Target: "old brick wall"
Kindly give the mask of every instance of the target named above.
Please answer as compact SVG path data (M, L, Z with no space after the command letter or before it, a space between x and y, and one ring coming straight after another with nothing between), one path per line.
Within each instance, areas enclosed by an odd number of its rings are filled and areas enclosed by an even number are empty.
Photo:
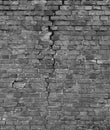
M110 27L110 0L0 0L0 130L110 130Z

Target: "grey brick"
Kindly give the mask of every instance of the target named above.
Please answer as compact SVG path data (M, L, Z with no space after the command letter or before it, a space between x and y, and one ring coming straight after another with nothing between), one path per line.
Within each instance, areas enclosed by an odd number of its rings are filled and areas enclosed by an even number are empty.
M47 10L58 10L58 5L49 5L51 6L46 6L47 8Z
M62 1L60 0L58 1L49 1L48 0L47 5L62 5Z
M56 21L55 20L54 25L59 25L57 26L61 25L59 26L63 25L67 25L66 26L70 25L70 21L65 21L61 20L63 21Z
M44 15L49 16L53 15L53 11L49 10L45 10L44 13Z
M71 13L72 12L63 10L61 11L56 11L56 15L71 15Z

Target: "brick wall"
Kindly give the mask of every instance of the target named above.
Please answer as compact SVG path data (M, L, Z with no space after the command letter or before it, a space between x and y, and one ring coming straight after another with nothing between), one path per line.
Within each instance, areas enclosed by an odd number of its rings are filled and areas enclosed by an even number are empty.
M110 130L110 28L109 30L110 22L110 4L109 0L7 0L1 0L0 3L0 130Z

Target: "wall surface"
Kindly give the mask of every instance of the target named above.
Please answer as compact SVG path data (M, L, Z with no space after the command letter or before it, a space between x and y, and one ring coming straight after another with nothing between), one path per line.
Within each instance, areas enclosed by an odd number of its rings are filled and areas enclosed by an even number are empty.
M108 0L0 0L0 130L110 130L110 1Z

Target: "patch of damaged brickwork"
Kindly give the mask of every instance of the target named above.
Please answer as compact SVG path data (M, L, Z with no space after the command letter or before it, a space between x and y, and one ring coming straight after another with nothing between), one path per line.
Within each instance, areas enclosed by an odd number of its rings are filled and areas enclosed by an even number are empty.
M110 0L0 0L0 130L110 130L110 27Z

